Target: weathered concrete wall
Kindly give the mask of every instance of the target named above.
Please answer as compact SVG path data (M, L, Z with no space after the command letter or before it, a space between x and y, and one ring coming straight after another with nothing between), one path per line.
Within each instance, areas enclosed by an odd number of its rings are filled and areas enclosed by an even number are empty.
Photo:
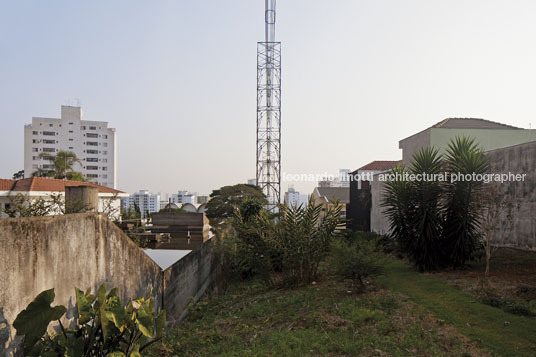
M383 213L384 209L381 204L384 196L385 182L379 180L379 173L373 176L373 180L371 183L371 217L370 221L371 231L380 234L387 234L390 232L389 223L387 216Z
M506 211L501 215L497 230L493 236L493 244L499 246L517 248L527 250L536 250L536 141L498 149L485 152L490 161L490 173L499 173L526 174L524 181L519 182L511 181L502 183L498 182L493 183L499 195L503 196L505 200L513 205L513 221L508 220Z
M89 287L94 290L104 282L109 288L117 287L123 301L144 295L152 288L158 306L165 308L169 321L179 321L192 297L197 301L210 288L218 271L212 252L212 240L209 240L164 271L113 223L104 216L92 212L68 215L9 219L0 219L0 244L3 253L0 257L0 356L15 352L21 341L15 334L12 324L17 315L42 291L54 288L56 296L53 304L66 306L72 314L75 302L74 287L85 289Z
M2 269L0 276L0 307L10 327L18 313L22 310L41 292L54 287L56 296L54 304L61 304L71 309L74 304L74 287L85 289L89 287L94 289L102 283L106 283L108 287L118 287L123 300L144 295L153 286L158 302L161 302L161 269L118 228L104 216L92 213L70 215L9 219L0 219L0 244L3 253L0 257L0 265ZM17 338L10 347L16 346L21 339ZM15 336L16 331L11 327L11 339ZM0 341L0 352L4 346L5 341Z
M192 251L173 265L164 271L164 306L168 321L172 323L180 321L185 313L185 309L193 300L197 302L214 283L214 278L218 275L219 267L213 253L214 244L211 238L200 246L200 247Z

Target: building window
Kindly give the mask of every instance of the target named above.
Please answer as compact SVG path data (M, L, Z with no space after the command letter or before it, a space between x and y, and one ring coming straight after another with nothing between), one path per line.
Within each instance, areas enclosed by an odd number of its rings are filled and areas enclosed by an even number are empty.
M72 125L73 125L73 122L70 122L67 124Z
M102 167L103 172L104 171L107 171L107 167L103 166L105 167Z
M104 174L103 173L102 178L107 178L107 176L108 175Z
M87 150L85 151L89 154L98 154L98 151L96 150Z
M89 178L98 178L98 174L87 174L86 176Z
M36 147L32 148L32 152L38 152L38 148L34 148Z
M98 142L87 142L85 143L89 146L98 146Z
M86 130L86 126L81 126L81 130Z
M39 160L39 157L37 156L33 156L32 159L35 160Z
M106 139L108 138L108 135L103 135L103 138Z
M38 135L38 132L37 131L33 131L32 134L34 135Z
M45 131L43 131L43 135L50 136L55 136L56 134L55 132Z
M69 147L70 150L73 150L73 147Z
M96 127L95 126L91 126L90 125L89 130L96 130Z
M85 135L89 138L98 138L98 134L94 133L88 133Z
M86 158L86 161L89 162L98 162L98 158Z
M71 131L70 129L69 133L73 133L72 129Z
M89 170L98 170L98 166L86 166L86 169Z
M107 143L103 143L103 146L106 147L108 146Z
M103 164L104 163L107 163L107 159L102 159Z
M34 140L33 138L32 143L39 143L39 140L35 139Z
M107 151L105 151L101 152L105 155L107 155Z
M53 127L53 124L49 124L49 127Z
M43 139L43 143L48 144L55 144L56 142L55 140L51 140Z
M54 152L57 150L54 148L43 148L43 152Z

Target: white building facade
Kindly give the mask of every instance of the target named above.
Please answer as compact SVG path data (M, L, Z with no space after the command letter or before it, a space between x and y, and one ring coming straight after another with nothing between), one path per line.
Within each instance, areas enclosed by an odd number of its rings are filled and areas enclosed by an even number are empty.
M288 206L289 207L298 207L301 205L302 207L306 207L308 203L309 199L308 195L302 194L294 189L293 187L289 187L287 191L284 195L284 204Z
M126 210L130 208L133 209L135 204L140 208L141 218L146 218L146 213L152 213L160 211L160 195L156 194L152 194L146 190L141 190L133 194L128 197L121 199L121 203L122 209Z
M69 106L61 106L61 119L52 118L32 117L32 123L24 126L24 177L31 177L33 172L39 169L53 169L51 161L38 157L42 153L53 155L60 151L69 151L74 152L81 162L74 165L73 170L81 173L93 183L112 188L116 188L117 179L116 158L117 147L116 142L116 129L108 127L108 123L99 121L88 121L83 119L83 113L81 107Z

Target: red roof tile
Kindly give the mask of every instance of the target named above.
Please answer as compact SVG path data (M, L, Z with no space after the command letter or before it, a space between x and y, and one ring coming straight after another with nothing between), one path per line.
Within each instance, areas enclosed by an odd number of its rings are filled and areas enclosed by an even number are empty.
M394 167L399 163L402 161L374 161L358 169L358 171L364 170L371 171L383 171L388 170Z
M16 180L12 179L0 179L0 191L7 191L11 190L12 187Z
M3 187L7 187L8 183L3 181L11 181L11 186L5 190L8 190L23 192L33 191L64 192L66 186L70 187L75 186L89 186L98 188L100 193L123 193L122 191L88 182L84 182L38 177L33 177L17 180L10 180L0 179L0 191Z

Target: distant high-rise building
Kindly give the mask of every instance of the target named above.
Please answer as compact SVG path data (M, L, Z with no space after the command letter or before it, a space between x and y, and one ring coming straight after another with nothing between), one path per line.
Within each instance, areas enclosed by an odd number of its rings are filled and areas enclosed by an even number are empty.
M176 203L181 204L188 203L195 204L197 203L196 199L197 195L197 193L191 193L187 191L178 191L178 193L176 194L172 194L171 197L171 203Z
M61 119L54 118L32 117L32 123L24 126L24 177L31 177L33 172L39 170L52 170L53 166L50 160L43 158L41 154L54 157L58 151L67 151L74 152L80 161L74 164L73 170L81 173L91 181L100 185L116 188L116 129L108 127L108 123L100 121L88 121L83 119L83 113L81 107L69 106L61 106Z
M284 204L290 207L298 207L301 205L305 207L308 203L309 198L308 195L302 194L301 194L292 187L289 187L287 191L284 195Z
M146 190L141 190L133 194L128 197L121 199L121 205L123 209L134 208L135 203L139 207L141 214L141 218L146 218L147 213L152 213L160 211L160 195L156 194L152 194Z

